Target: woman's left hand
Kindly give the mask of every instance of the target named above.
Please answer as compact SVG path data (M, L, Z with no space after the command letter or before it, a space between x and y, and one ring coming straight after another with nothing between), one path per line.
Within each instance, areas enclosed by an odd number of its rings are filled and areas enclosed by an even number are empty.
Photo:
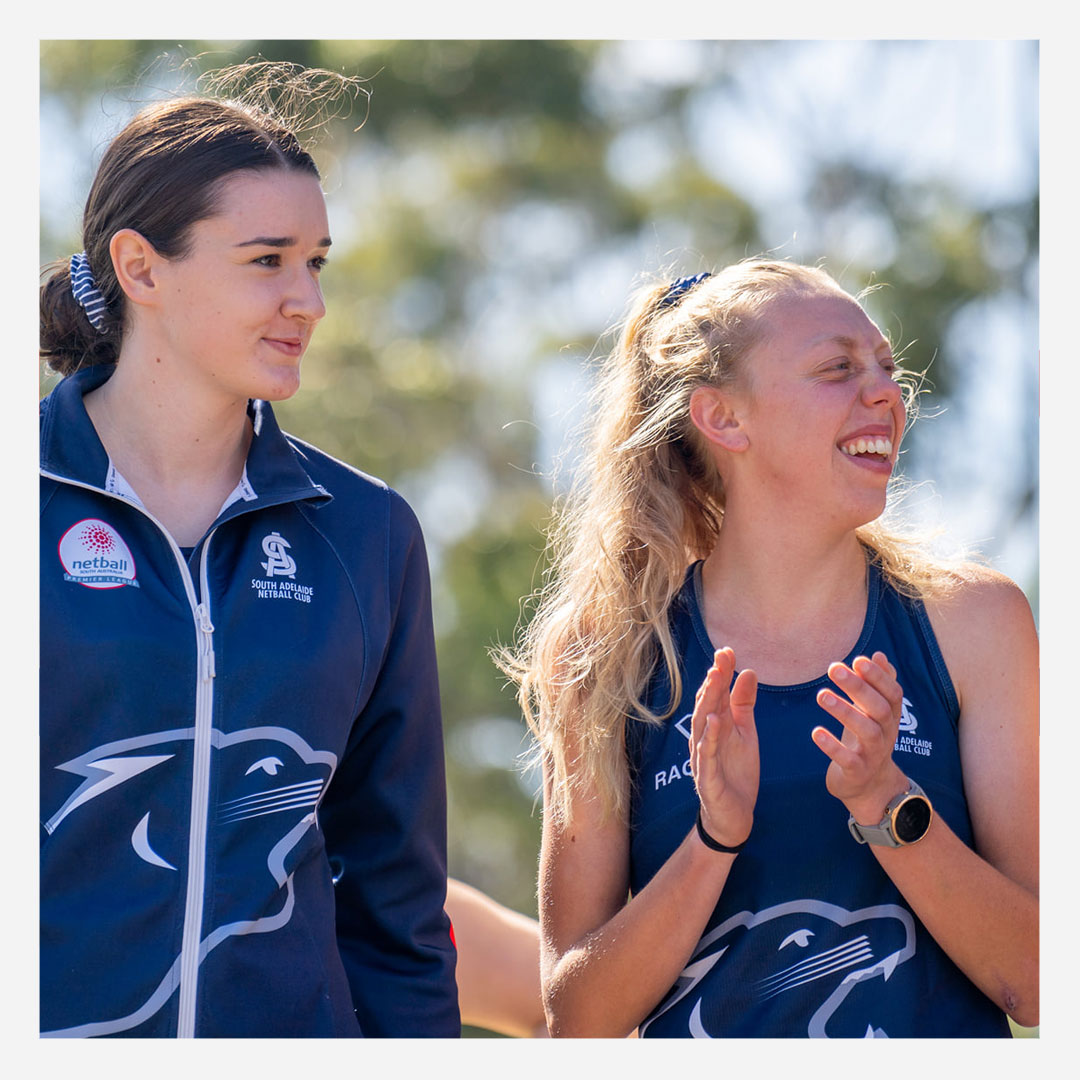
M842 739L838 739L824 727L815 727L811 734L814 742L830 759L825 783L830 793L841 800L859 824L876 824L881 818L889 801L907 789L908 781L892 758L902 710L903 691L896 679L896 670L880 650L872 658L856 657L851 666L838 662L829 666L828 675L849 701L826 689L817 694L818 704L843 725Z

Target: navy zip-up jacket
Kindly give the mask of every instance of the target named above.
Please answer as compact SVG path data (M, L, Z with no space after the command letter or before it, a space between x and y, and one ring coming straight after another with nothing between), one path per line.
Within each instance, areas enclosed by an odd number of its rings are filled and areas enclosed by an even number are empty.
M195 548L185 554L116 475L84 409L82 397L114 370L102 364L62 380L41 405L41 1030L50 1036L458 1036L454 950L444 906L446 875L445 774L427 562L419 525L405 502L385 486L279 430L268 403L252 402L253 438L242 485Z

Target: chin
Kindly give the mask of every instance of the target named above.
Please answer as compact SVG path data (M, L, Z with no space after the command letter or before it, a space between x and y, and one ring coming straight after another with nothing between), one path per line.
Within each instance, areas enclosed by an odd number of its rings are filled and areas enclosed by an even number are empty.
M258 380L251 397L272 402L287 400L296 394L301 385L300 371L298 367L292 371L275 373L274 376Z
M263 400L270 402L278 402L290 399L299 389L299 381L293 387L286 389L283 388L270 392L254 395Z
M855 529L872 523L876 521L881 517L885 510L886 506L885 500L883 499L872 508L869 507L853 517Z
M886 509L886 503L885 492L871 498L866 492L862 498L845 500L843 508L837 507L836 522L846 531L853 531L863 526L868 525L880 518Z

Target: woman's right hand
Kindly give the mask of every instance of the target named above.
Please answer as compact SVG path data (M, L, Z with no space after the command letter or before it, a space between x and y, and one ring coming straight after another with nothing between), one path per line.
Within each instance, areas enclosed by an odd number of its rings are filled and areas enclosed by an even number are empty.
M710 837L727 846L737 846L749 837L758 790L760 767L754 712L757 690L757 677L752 670L741 671L732 687L731 680L735 670L735 657L732 648L716 650L713 664L696 695L689 742L691 769L700 801L702 824Z
M586 787L575 802L572 816L555 814L550 803L550 769L546 767L544 820L539 877L543 996L552 1036L625 1037L665 998L690 959L720 897L736 858L711 852L692 828L654 875L631 897L631 837L627 822L608 812L593 789ZM732 847L746 838L752 824L759 777L757 738L753 715L758 682L753 672L743 672L731 688L735 657L731 649L720 650L696 697L689 754L705 827L718 842ZM630 786L628 773L619 781Z

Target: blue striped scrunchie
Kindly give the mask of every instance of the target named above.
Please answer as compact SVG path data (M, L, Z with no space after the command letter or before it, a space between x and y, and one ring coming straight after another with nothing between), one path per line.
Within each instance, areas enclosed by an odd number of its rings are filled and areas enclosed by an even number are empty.
M682 295L703 280L711 276L710 272L703 272L695 276L682 278L671 284L660 302L659 306L664 307L675 304Z
M84 310L92 326L101 333L107 333L104 325L108 307L104 297L97 287L86 254L82 252L71 256L69 272L72 294L76 300Z

